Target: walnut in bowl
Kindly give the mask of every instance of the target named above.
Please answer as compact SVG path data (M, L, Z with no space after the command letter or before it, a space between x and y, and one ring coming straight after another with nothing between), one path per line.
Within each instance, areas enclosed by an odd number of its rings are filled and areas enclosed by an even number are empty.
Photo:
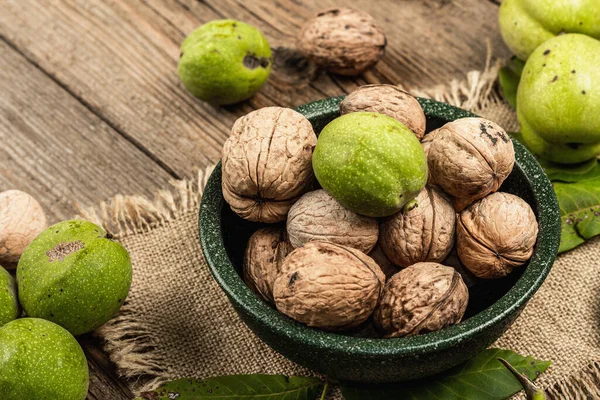
M376 219L360 215L345 208L323 189L306 193L293 205L289 212L287 220L287 232L290 242L295 249L311 241L315 240L328 241L355 248L365 253L371 251L378 239L378 224Z
M394 264L404 267L420 262L430 261L435 262L442 262L452 249L454 243L455 225L455 212L447 196L438 188L431 186L426 186L419 194L415 200L415 206L408 210L404 210L384 220L380 227L380 241L382 249L386 255Z
M460 323L426 334L388 339L361 338L312 328L291 319L270 306L255 295L242 279L243 254L250 234L264 226L241 219L225 203L221 189L221 169L217 167L209 180L203 195L200 211L200 237L207 262L216 280L248 327L267 344L296 363L331 377L352 381L383 382L402 381L430 376L462 363L489 346L508 328L547 276L556 255L560 238L560 216L556 199L550 183L533 157L519 143L514 143L516 159L515 167L503 183L502 191L515 194L522 198L531 206L540 227L532 257L526 266L517 269L501 281L506 284L483 308L468 308ZM433 100L418 99L427 117L428 132L456 119L473 116L465 111ZM316 132L339 115L340 97L300 106L298 111L308 116ZM482 306L483 300L471 297L468 305Z
M285 220L287 213L292 205L312 184L313 174L311 163L312 154L317 139L310 123L303 115L291 109L279 107L265 107L252 112L238 119L234 124L230 136L223 146L222 171L223 175L222 188L224 198L235 212L243 218L252 221L272 223Z

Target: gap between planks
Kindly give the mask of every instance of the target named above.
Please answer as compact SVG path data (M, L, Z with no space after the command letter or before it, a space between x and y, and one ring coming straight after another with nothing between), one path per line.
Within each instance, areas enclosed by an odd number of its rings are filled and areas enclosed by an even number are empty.
M144 154L172 177L180 181L183 177L178 174L171 168L154 154L147 149L138 141L122 130L111 121L103 116L96 108L72 91L70 88L48 71L43 68L34 60L29 57L23 52L13 43L8 39L4 35L0 34L0 39L16 52L26 59L28 62L45 75L80 103L84 107L121 136Z

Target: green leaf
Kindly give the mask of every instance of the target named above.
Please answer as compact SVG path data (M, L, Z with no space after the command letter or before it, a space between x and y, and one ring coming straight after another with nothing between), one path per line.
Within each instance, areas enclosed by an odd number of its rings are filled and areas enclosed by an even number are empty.
M554 182L558 181L570 183L588 180L595 180L600 179L600 161L593 159L583 163L572 165L562 165L539 159L538 161L548 176L549 179Z
M183 379L173 381L166 384L157 390L143 393L138 400L205 400L235 400L239 399L250 400L313 400L320 394L324 384L319 378L305 377L274 375L253 374L255 375L234 375L208 378L203 380Z
M508 64L500 69L499 74L499 81L505 100L514 108L516 108L516 95L522 72L525 63L516 57L512 57Z
M494 349L487 349L466 363L438 376L408 383L397 384L365 385L353 383L342 383L342 393L345 400L376 400L380 399L397 400L503 400L521 390L521 384L497 359L502 358L507 360L517 371L524 374L532 380L548 368L551 362L537 360L530 357L525 357L508 350Z
M550 162L537 158L538 161L553 184L558 199L561 215L561 240L558 252L561 253L573 249L592 237L600 234L600 160L594 159L577 165L564 165ZM519 142L523 143L520 132L509 133Z
M583 243L588 239L600 234L600 178L585 180L573 183L567 183L557 182L553 183L554 189L558 198L561 216L562 226L561 240L559 252L563 252L571 249Z

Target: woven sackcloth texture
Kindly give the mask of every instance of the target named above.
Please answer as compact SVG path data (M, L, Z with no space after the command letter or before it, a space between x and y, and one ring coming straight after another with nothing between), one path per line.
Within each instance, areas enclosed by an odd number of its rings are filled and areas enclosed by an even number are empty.
M82 216L104 225L130 251L134 270L134 278L130 294L119 315L97 331L111 359L136 393L154 388L167 380L185 377L201 378L226 374L251 373L312 374L268 348L242 323L211 276L201 251L198 229L198 207L203 186L210 171L201 171L197 180L173 182L173 187L161 192L152 200L136 197L118 196L96 208L81 209ZM600 240L596 239L558 258L549 277L515 323L496 345L541 359L552 360L554 364L538 380L553 398L580 399L600 398L600 283ZM500 124L510 131L519 129L515 114L501 99L495 86L498 66L479 72L470 72L464 80L425 90L411 90L414 94L444 101L475 112ZM330 397L340 398L339 393L335 392Z

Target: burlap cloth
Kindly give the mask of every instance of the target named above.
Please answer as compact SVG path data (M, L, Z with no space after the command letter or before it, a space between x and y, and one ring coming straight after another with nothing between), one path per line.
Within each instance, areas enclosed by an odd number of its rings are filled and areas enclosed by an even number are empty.
M105 340L105 348L123 376L128 378L134 392L151 389L167 380L185 377L201 378L219 375L243 373L306 374L311 372L287 360L264 344L242 323L213 279L203 258L198 234L198 209L202 188L209 171L200 171L198 182L175 182L174 187L160 193L154 200L119 196L97 209L82 210L84 216L104 224L131 253L135 278L130 293L120 315L96 332ZM553 361L553 365L538 380L554 398L581 399L600 398L600 305L600 239L598 238L558 258L549 277L515 323L495 345L539 358ZM514 113L502 102L494 85L497 68L489 68L484 72L470 72L465 80L423 91L413 90L415 94L432 97L473 111L498 123L510 131L518 128ZM330 397L339 398L339 392L335 391Z

